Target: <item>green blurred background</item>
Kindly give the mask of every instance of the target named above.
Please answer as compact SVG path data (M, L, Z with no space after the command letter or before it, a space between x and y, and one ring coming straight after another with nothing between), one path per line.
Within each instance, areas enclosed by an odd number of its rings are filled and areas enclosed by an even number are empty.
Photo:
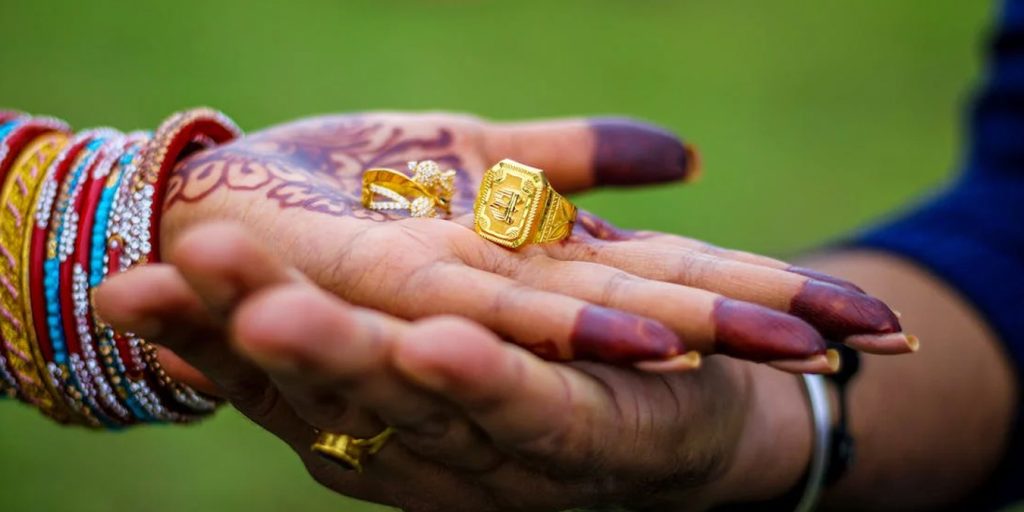
M955 0L823 0L555 1L291 0L287 2L181 0L157 5L136 1L3 2L0 6L0 105L63 117L77 126L154 127L166 114L204 103L222 109L248 130L314 113L371 109L441 109L467 111L501 119L587 114L624 114L660 122L700 145L705 163L705 177L697 186L594 193L579 203L621 224L684 233L723 244L786 256L835 237L897 208L948 177L960 154L962 108L980 74L982 44L994 10L992 2ZM206 510L381 510L336 497L313 483L284 446L228 409L194 428L147 428L112 435L57 428L26 407L6 402L0 405L0 509L5 511Z

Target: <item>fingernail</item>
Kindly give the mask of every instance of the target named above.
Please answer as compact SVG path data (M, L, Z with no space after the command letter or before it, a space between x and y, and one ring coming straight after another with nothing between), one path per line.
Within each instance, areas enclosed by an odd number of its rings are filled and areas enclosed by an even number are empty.
M764 361L784 359L800 359L816 354L820 354L826 347L826 342L817 330L800 318L759 305L726 298L718 298L715 303L712 315L715 327L715 352L753 361Z
M896 355L916 352L920 346L919 339L915 336L910 335L901 332L878 335L865 334L850 336L843 340L844 344L856 350L867 353L885 355Z
M666 130L649 124L622 118L598 118L590 122L595 138L594 170L596 183L600 185L639 185L684 180L694 173L697 163L696 153L692 148L688 149L677 136Z
M689 371L697 369L701 366L702 361L702 357L700 353L696 351L690 351L681 355L662 361L647 361L636 363L635 367L643 371L654 373L665 373Z
M570 339L574 359L594 360L616 364L630 364L642 361L663 360L674 357L685 352L683 345L677 335L657 321L608 308L592 305L583 306L577 317Z
M686 171L684 177L684 181L690 183L698 181L703 174L702 160L696 147L691 144L684 144L684 150L686 154Z
M855 334L882 334L899 332L901 328L898 318L886 304L874 297L832 284L812 279L809 279L791 301L790 312L806 320L817 328L828 339L843 339Z
M804 359L782 360L768 362L767 364L777 369L791 373L833 374L839 371L841 364L841 358L839 352L834 349L828 349L822 354L818 354Z
M849 281L807 268L793 265L785 269L789 272L805 276L815 280L832 284L856 292L865 293L863 289Z

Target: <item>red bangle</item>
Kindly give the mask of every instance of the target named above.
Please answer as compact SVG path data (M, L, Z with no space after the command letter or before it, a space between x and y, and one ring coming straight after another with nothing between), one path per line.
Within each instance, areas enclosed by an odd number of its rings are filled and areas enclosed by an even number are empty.
M44 286L44 265L49 228L57 193L85 147L98 133L94 131L87 131L76 136L55 159L49 167L35 210L34 224L31 242L29 268L33 325L37 334L37 342L44 359L52 363L54 356L48 330Z
M86 378L90 379L96 393L96 403L111 418L119 424L133 423L132 413L119 400L105 370L92 318L90 295L90 278L93 231L100 199L107 184L108 177L116 162L127 149L129 141L126 137L119 137L110 142L101 157L90 171L89 180L82 188L79 196L78 223L73 252L65 266L71 266L71 307L62 318L67 332L69 322L72 327L68 335L70 339L77 336L80 356L86 367Z
M82 403L100 423L109 428L115 427L120 423L101 403L101 393L88 364L89 350L83 344L75 313L75 265L77 257L77 241L83 219L91 217L91 212L85 208L87 191L92 187L98 170L109 161L112 165L111 156L123 146L124 139L122 134L111 134L102 143L76 183L68 192L68 203L61 219L55 220L60 236L54 239L58 247L57 267L59 283L57 296L62 330L67 352L67 365L74 388L82 394Z
M18 111L8 110L0 110L0 125L7 122L22 117L26 117L26 114Z
M140 192L148 186L152 186L152 200L149 215L149 223L150 251L141 255L140 262L155 262L159 260L159 229L167 183L173 168L180 160L198 149L210 147L228 142L243 135L241 130L225 115L215 110L207 108L198 108L174 114L163 122L156 132L145 153L140 171L133 183L133 191Z

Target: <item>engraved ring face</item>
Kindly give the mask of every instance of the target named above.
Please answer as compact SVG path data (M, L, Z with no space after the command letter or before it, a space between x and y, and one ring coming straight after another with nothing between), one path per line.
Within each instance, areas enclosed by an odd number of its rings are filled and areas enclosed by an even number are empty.
M528 242L534 235L540 220L538 209L545 204L545 196L548 192L548 184L543 171L506 159L493 166L485 173L474 209L475 225L479 234L488 240L510 248L517 248Z

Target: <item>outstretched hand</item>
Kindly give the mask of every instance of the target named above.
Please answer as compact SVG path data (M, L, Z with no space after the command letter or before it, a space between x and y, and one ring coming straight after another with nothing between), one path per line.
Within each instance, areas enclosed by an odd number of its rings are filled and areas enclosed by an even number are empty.
M455 313L479 323L497 335L551 360L594 360L658 371L684 370L697 364L693 352L726 354L795 371L830 372L836 363L826 352L826 337L870 352L895 353L913 350L915 341L901 333L895 314L884 304L845 282L799 269L770 258L720 249L677 236L619 230L584 212L573 235L566 241L510 251L485 241L473 232L469 212L483 169L506 156L546 170L557 191L571 192L602 184L647 183L686 178L696 171L695 155L674 136L651 126L626 120L580 120L497 124L458 114L377 114L315 118L278 126L192 156L175 170L163 219L161 247L172 247L188 226L213 219L239 220L280 258L326 290L350 302L409 320ZM429 159L459 170L452 219L398 218L364 209L360 204L360 176L368 167L403 167L406 161ZM174 376L188 378L185 369Z
M348 304L317 287L236 225L201 226L184 234L167 250L168 264L145 266L111 278L97 291L98 312L116 328L137 333L168 348L211 379L209 389L227 398L243 413L291 445L316 480L341 493L414 511L561 510L579 506L620 504L639 509L688 507L696 510L727 501L766 500L796 483L810 452L809 417L798 380L769 368L728 358L711 358L699 373L650 374L593 363L554 364L546 362L462 317L439 317L412 322ZM368 464L361 475L315 456L309 449L319 430L370 438L388 424L399 432ZM141 288L161 293L137 294Z

